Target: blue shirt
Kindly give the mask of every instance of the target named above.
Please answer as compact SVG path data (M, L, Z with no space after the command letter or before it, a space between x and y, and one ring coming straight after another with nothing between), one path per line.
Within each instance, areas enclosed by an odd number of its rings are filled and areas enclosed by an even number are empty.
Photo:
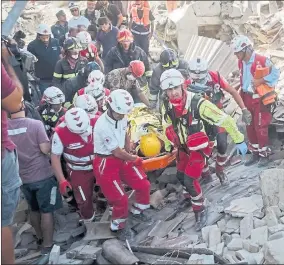
M104 59L111 48L117 45L117 36L119 31L117 27L111 25L110 31L109 32L105 32L101 30L98 33L96 39L96 41L100 42L103 48L103 52L102 57Z
M252 65L255 60L255 53L254 51L248 63L242 61L243 66L242 83L242 88L244 92L254 92L253 83L252 85L253 77L251 73L251 69ZM280 75L280 70L275 67L270 60L271 59L266 58L265 66L267 67L271 67L271 71L269 75L265 76L264 79L267 85L271 86L269 87L274 87L277 83L279 79Z

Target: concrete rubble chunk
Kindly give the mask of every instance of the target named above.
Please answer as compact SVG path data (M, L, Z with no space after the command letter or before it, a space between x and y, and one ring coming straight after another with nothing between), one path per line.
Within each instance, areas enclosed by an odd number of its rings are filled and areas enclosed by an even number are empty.
M69 259L66 257L66 253L62 255L60 255L57 265L58 264L82 264L83 262L83 261L75 259Z
M207 246L209 243L209 234L210 230L214 228L218 228L217 225L213 225L211 226L207 226L203 228L202 229L202 238L205 243L206 241Z
M215 264L214 260L214 256L212 255L207 255L201 254L203 255L196 254L192 254L186 264Z
M49 264L58 264L60 253L60 246L54 245L53 245L52 249L49 255Z
M245 239L249 237L251 235L251 231L253 228L253 215L251 214L249 214L243 218L240 223L240 234L241 238Z
M254 228L263 227L261 226L266 226L266 221L263 219L254 218Z
M232 239L232 235L230 235L226 233L225 232L222 236L222 240L225 244L226 247L230 242Z
M219 228L218 227L214 227L210 229L209 234L209 247L213 247L220 243L221 243L221 232Z
M280 232L275 233L269 236L268 241L270 241L282 238L284 237L284 231L280 231Z
M242 237L238 234L236 233L232 233L234 234L231 234L232 238L240 238Z
M85 241L89 241L101 239L108 239L117 237L113 234L109 228L110 226L110 222L96 222L94 223L87 223L86 226L86 230L87 228L86 234L84 238Z
M237 232L240 227L240 223L241 219L239 218L231 218L231 220L230 218L226 224L226 228L225 232L228 233L230 233Z
M207 248L207 244L206 243L203 243L195 245L195 248Z
M241 261L245 261L249 263L247 264L255 264L255 261L252 255L247 251L243 249L241 250L236 251L236 257Z
M276 226L278 224L278 220L276 215L275 213L271 207L268 207L266 210L266 216L264 218L266 222L268 227Z
M62 243L66 242L72 237L71 232L72 231L68 232L59 232L61 231L54 233L53 238L54 242L57 243Z
M228 253L223 257L230 262L228 263L230 264L234 264L238 262L239 262L235 255L235 253Z
M221 220L217 222L217 224L219 228L222 233L225 232L226 227L226 223L225 219L221 219Z
M264 256L263 252L259 252L257 253L251 253L251 255L253 258L256 264L263 264L264 262Z
M261 211L261 210L263 206L262 199L261 195L252 195L254 196L242 198L231 201L230 206L226 208L225 209L225 213L231 214L234 217L245 217L247 214L256 212Z
M281 217L280 220L280 222L284 224L284 217Z
M257 253L259 250L259 245L255 243L250 240L244 240L243 243L243 248L247 251L251 253Z
M168 190L166 189L162 189L164 190L159 190L155 191L152 195L151 193L150 200L150 205L154 208L156 209L157 208L160 206L168 192Z
M243 247L243 240L240 238L233 238L229 244L227 246L228 250L234 251L241 250Z
M262 227L260 227L252 230L251 235L251 241L260 245L260 246L264 246L262 245L267 241L268 237L268 227L266 226Z
M86 227L84 226L80 226L76 228L74 229L73 229L71 233L72 237L75 237L84 233L85 233L86 229Z
M283 177L284 173L284 169L280 169L275 168L271 169L267 169L261 172L260 175L260 184L263 200L264 206L266 207L273 206L277 206L283 211L282 207L284 206L284 179Z
M222 256L224 251L224 246L225 246L224 242L222 242L213 247L210 247L209 249L216 253L218 255Z
M272 210L273 210L277 218L280 218L282 215L283 217L283 215L279 207L277 206L269 206L271 207L267 207Z
M83 260L90 259L95 260L99 252L100 253L102 249L103 248L87 245L83 245L85 246L79 246L69 251L67 251L66 256L67 258L74 259L78 259Z
M263 248L264 252L265 263L268 264L284 264L284 253L283 249L284 243L284 238L283 238L275 240L265 243Z
M272 234L276 233L280 231L284 231L284 226L283 224L279 224L274 226L268 227L268 230L271 235Z

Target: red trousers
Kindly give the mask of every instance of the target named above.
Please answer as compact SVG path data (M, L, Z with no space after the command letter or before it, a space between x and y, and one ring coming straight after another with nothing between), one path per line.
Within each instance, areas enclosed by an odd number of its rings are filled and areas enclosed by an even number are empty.
M177 176L179 180L183 186L190 195L193 209L193 211L199 211L203 209L203 203L204 199L202 194L202 190L199 181L202 171L205 165L205 159L203 155L199 152L193 151L188 155L183 151L179 149L177 159L177 169L178 173Z
M79 208L80 214L83 219L89 219L93 217L94 213L93 201L94 179L95 181L94 175L92 170L87 171L79 170L73 170L67 167L67 171L69 176L69 180L73 190L74 196Z
M132 188L135 192L135 198L136 202L134 205L136 209L141 209L141 211L144 209L149 208L150 196L150 182L147 180L145 172L140 168L115 157L111 156L103 157L96 155L93 164L94 173L96 178L97 183L100 187L109 204L113 206L112 215L112 220L119 224L119 229L124 228L126 219L128 215L128 199L127 195L124 191L122 184L122 182L126 184Z
M245 105L247 109L251 112L252 116L252 120L251 124L246 127L247 129L247 134L250 144L254 145L254 146L258 145L258 148L261 149L268 146L269 142L268 133L268 127L270 124L272 119L272 115L269 107L266 106L262 104L261 100L258 98L254 99L250 94L241 92L241 95Z

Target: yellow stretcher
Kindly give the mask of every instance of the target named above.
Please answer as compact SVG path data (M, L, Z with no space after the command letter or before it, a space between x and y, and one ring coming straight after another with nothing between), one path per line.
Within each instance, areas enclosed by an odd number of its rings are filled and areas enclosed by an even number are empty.
M143 169L147 172L153 171L165 168L171 164L176 158L176 153L170 153L165 151L167 146L171 144L163 133L163 130L159 116L159 114L147 109L145 105L139 103L135 105L133 111L128 115L128 119L130 123L129 132L131 139L131 141L135 143L137 154L143 157ZM155 133L162 143L162 148L160 154L154 157L144 157L139 151L139 144L141 136L149 133Z

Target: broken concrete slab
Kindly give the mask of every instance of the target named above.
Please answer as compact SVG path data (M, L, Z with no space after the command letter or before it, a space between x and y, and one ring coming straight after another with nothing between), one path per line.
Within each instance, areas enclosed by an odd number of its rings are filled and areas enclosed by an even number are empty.
M238 231L238 230L240 227L240 223L241 219L239 218L230 218L226 224L226 227L225 232L230 234L231 233Z
M75 259L69 259L66 257L66 253L64 254L59 256L58 264L82 264L83 262L83 261Z
M60 253L60 246L58 246L54 244L51 251L49 255L49 264L58 264Z
M273 206L277 206L283 211L282 207L284 207L284 179L283 177L284 173L284 169L278 169L275 168L271 169L267 169L260 173L260 183L262 194L264 205L266 207Z
M259 250L259 245L255 243L250 240L243 240L243 248L247 251L251 253L257 253Z
M224 233L226 228L226 223L225 219L221 219L221 220L217 222L217 224L221 232Z
M243 218L240 222L240 235L242 239L246 239L246 238L250 237L251 233L251 231L253 228L253 215L251 214L249 214Z
M96 222L94 223L90 223L86 224L86 229L87 229L85 237L83 238L85 241L89 240L89 241L101 239L106 239L115 238L116 236L111 232L110 227L110 222Z
M258 244L258 245L263 246L266 241L267 241L268 237L268 227L266 226L262 227L260 227L252 230L251 235L251 241Z
M53 241L56 243L62 243L66 242L72 237L71 232L61 232L56 231L53 236Z
M22 233L23 233L32 227L29 223L24 223L21 227L16 234L14 241L14 247L16 248L21 241L21 237Z
M284 217L281 217L280 220L280 222L284 224Z
M262 207L262 196L260 195L254 195L250 197L246 197L238 199L231 201L230 206L226 208L225 209L224 211L234 217L245 217L247 214L256 212L261 211Z
M164 199L168 193L168 190L166 189L162 189L164 190L159 190L155 191L152 195L151 193L150 200L150 204L153 208L157 209L162 203Z
M282 238L284 237L284 231L279 231L281 232L277 232L269 236L268 241L270 241Z
M194 243L198 242L198 235L181 235L181 236L174 238L162 239L164 238L154 237L154 238L151 244L151 247L155 247L180 248L187 248L193 244Z
M280 224L270 227L268 227L268 230L270 234L272 234L276 233L280 231L284 231L284 224Z
M101 252L102 248L100 247L96 247L88 245L82 245L84 246L79 246L71 250L66 252L66 257L70 259L76 259L83 260L90 259L94 260L96 259L98 254Z
M206 242L207 245L209 245L209 233L211 229L214 229L219 227L216 225L211 225L213 226L209 226L203 227L201 231L202 235L203 241Z
M195 245L195 248L203 248L201 249L207 248L207 244L206 243L203 243Z
M247 251L243 249L241 250L236 251L236 257L241 261L245 261L249 263L247 264L255 264L255 261L252 255Z
M226 233L225 232L222 236L222 240L225 244L226 247L230 242L232 240L232 236Z
M227 245L228 250L234 251L241 250L243 247L243 240L240 238L232 238L231 242Z
M215 246L210 248L210 250L211 250L217 254L218 255L223 256L223 253L225 244L226 243L222 242L220 243Z
M176 228L187 216L187 214L185 213L180 213L179 215L170 221L158 221L156 225L154 227L149 233L148 236L153 236L164 237L170 232Z
M21 234L21 238L20 247L25 248L27 248L28 245L36 240L33 234L32 233L28 233L24 232Z
M270 210L274 211L275 214L277 218L280 218L282 215L283 217L283 215L279 207L277 206L271 206L267 208L272 209Z
M175 263L182 264L186 264L187 260L187 259L180 258L174 257L162 256L150 254L146 253L134 252L134 255L138 258L141 263L146 264L156 264L158 265Z
M263 219L254 218L254 228L263 227L261 226L266 226L266 221Z
M165 221L169 219L175 215L177 211L174 211L172 207L164 207L164 208L157 212L153 212L155 213L152 215L153 220L160 220Z
M201 254L203 255L196 254L192 254L186 264L215 264L214 260L214 256L212 255L207 255Z
M210 229L209 234L209 248L217 246L220 242L221 244L221 232L219 228L217 227L213 227L215 228Z
M169 167L165 169L161 175L157 178L157 182L159 183L163 183L165 184L164 186L169 183L176 184L178 183L178 179L176 177L177 170L176 167Z
M264 256L263 252L260 252L256 253L251 253L251 255L253 258L255 262L254 264L263 264L264 262Z
M284 262L284 253L283 249L284 243L284 238L266 242L263 247L264 252L265 262L267 264L283 264Z
M266 217L265 215L264 219L266 222L268 227L276 226L278 224L278 220L276 215L273 209L269 207L267 207L266 212Z

